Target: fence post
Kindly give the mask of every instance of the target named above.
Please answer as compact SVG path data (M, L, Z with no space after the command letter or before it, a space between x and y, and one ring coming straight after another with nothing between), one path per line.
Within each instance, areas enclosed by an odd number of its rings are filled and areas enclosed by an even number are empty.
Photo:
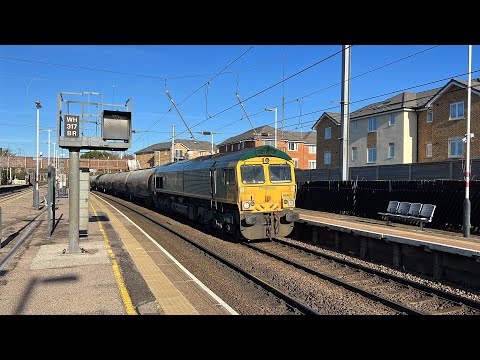
M408 179L411 180L412 180L412 163L410 163L408 169Z
M376 180L379 180L379 165L376 165Z
M452 180L453 178L453 163L451 160L449 163L449 179Z

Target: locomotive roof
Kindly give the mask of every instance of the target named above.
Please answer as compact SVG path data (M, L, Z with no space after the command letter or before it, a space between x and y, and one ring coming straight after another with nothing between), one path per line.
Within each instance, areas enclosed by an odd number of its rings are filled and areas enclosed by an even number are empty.
M173 171L183 169L187 167L191 169L200 168L207 168L211 167L216 163L228 163L232 161L238 161L245 160L257 157L264 157L264 156L281 158L290 161L293 159L287 154L269 145L259 146L260 147L251 148L233 152L221 153L198 157L190 160L186 160L155 167L160 171L165 170L169 171L173 170Z

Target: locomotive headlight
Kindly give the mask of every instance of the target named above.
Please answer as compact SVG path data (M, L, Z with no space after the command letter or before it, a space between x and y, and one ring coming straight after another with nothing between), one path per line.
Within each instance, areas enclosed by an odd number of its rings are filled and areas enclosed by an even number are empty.
M250 208L250 203L248 202L244 202L243 204L243 208L246 210Z
M288 203L289 206L292 207L294 206L294 200L289 200Z

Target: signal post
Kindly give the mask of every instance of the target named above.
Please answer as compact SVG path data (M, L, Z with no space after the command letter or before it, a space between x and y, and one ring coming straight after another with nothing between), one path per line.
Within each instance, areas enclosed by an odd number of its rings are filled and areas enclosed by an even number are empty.
M101 93L87 92L59 92L57 102L57 115L58 143L60 147L69 150L69 239L68 246L63 252L71 254L83 252L79 244L80 202L80 170L79 165L80 151L84 149L91 150L101 150L124 151L130 148L132 128L131 119L132 99L128 99L124 104L107 104L102 101L103 97ZM124 108L124 111L103 109L105 107ZM90 101L90 95L101 97L99 101ZM87 100L81 100L88 96ZM101 124L100 129L97 127Z

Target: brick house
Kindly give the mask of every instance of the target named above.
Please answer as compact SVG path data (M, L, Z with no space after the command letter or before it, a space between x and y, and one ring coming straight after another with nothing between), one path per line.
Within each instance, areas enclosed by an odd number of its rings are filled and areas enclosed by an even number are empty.
M150 168L161 165L164 165L171 162L171 142L165 142L161 143L155 144L135 152L136 157L141 169ZM179 139L174 142L175 153L174 156L174 161L196 158L197 157L211 154L211 149L212 145L211 142ZM216 146L214 144L214 151L216 150Z
M417 162L417 120L418 112L441 88L416 93L408 92L401 93L382 101L370 104L350 113L348 135L348 161L349 167L357 167L381 165L407 164ZM331 152L331 164L325 164L317 168L340 168L340 155L341 122L340 113L330 113L323 113L313 127L317 132L317 151L319 157L327 152ZM328 160L328 155L323 156ZM332 130L327 130L329 126Z
M438 161L460 158L466 158L464 140L466 132L467 102L467 93L468 81L452 79L445 86L421 92L403 92L385 100L367 105L350 113L348 134L349 142L348 147L349 151L348 158L349 167L403 164ZM311 128L317 130L317 157L324 160L316 166L324 169L340 167L340 140L341 122L340 113L324 112ZM471 133L480 134L480 78L472 79ZM471 142L471 159L480 159L480 142L474 137Z
M301 132L285 131L277 128L277 148L291 156L296 168L303 169L312 169L316 168L316 136L315 131ZM218 145L219 153L230 152L265 145L275 146L275 130L273 127L266 125L249 130L239 135L229 138Z
M321 169L336 168L340 167L340 143L341 133L340 113L325 112L319 118L312 128L316 130L317 137L316 141L317 159L317 169Z
M464 145L464 139L467 132L467 94L468 82L463 80L452 79L433 96L418 113L418 162L428 162L446 160L466 157L466 148ZM480 136L480 78L472 79L471 100L471 133ZM471 158L476 159L480 158L480 141L475 137L471 139Z

